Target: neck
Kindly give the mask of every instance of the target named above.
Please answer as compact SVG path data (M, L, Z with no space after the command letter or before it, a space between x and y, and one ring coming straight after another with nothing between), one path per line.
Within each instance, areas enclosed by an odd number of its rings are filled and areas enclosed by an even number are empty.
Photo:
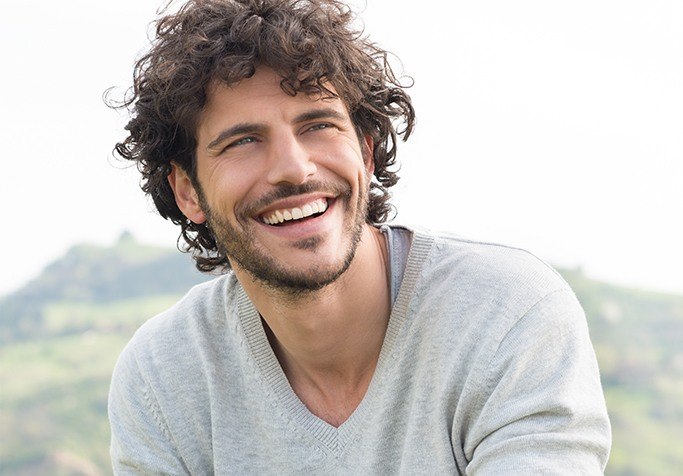
M302 296L298 299L281 296L260 284L239 268L235 268L235 273L265 322L272 346L292 386L298 394L310 392L322 395L328 393L364 395L375 368L386 330L390 309L386 243L381 233L374 227L366 226L355 256L347 271L336 281L322 289Z

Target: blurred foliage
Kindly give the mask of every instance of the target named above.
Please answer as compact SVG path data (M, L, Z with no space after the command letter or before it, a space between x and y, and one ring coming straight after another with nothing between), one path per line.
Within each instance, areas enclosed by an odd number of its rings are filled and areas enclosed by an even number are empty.
M108 451L109 437L106 404L110 375L118 354L140 324L176 301L190 286L208 278L195 271L189 258L173 250L140 245L127 234L114 247L77 246L45 269L43 275L0 302L0 429L3 438L0 447L0 475L111 475ZM565 270L561 272L573 287L586 311L601 370L614 436L614 444L606 475L677 475L683 466L683 362L683 297L628 289L590 280L579 270Z

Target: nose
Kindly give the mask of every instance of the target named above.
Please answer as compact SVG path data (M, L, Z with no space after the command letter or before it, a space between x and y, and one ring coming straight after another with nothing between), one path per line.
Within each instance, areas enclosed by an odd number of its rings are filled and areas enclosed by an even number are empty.
M288 183L299 185L307 181L317 170L312 154L297 138L294 134L290 133L280 134L277 140L272 140L269 161L269 168L267 176L268 182L273 185L281 183Z

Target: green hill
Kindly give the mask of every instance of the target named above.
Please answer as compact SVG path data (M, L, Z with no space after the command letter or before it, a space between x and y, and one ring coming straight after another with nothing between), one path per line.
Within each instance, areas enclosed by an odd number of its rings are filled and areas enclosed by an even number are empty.
M111 474L108 453L109 432L106 416L106 399L111 372L118 354L140 323L174 303L193 284L210 278L195 271L190 258L174 250L141 245L126 233L114 247L75 246L61 259L48 266L40 277L0 302L0 428L3 434L0 449L0 475L90 475ZM586 311L600 366L614 432L614 445L607 475L675 475L683 465L683 454L679 451L683 432L683 296L643 292L591 280L579 271L566 270L562 273L574 288Z
M45 320L49 317L45 309L59 302L74 303L111 303L116 301L162 294L184 293L194 284L208 278L195 270L189 257L171 249L138 244L130 234L124 233L114 247L86 245L73 246L64 257L47 266L41 275L16 292L0 301L0 344L23 339L32 339L54 335L54 329ZM78 330L73 325L63 331L73 332Z

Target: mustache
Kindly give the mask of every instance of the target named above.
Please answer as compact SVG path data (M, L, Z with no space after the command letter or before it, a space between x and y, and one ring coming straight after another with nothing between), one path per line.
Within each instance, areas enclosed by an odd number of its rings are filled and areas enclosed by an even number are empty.
M275 201L294 196L311 193L321 193L330 194L348 200L351 196L351 188L349 184L327 182L321 181L312 181L297 185L286 183L279 184L275 188L256 200L249 203L237 210L238 216L251 217L258 211L268 206Z

